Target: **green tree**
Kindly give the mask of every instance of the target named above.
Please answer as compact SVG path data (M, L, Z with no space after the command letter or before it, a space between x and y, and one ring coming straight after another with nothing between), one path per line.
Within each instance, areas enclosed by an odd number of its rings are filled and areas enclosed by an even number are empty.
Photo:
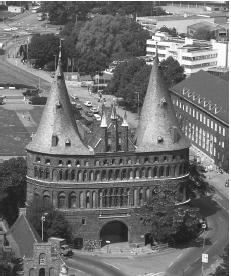
M138 92L139 94L139 106L141 107L147 89L148 83L149 78L151 70L151 66L145 64L145 60L134 58L129 60L118 65L115 70L112 78L109 84L108 89L111 93L117 97L122 97L123 99L122 105L126 106L126 108L132 111L137 111L138 103Z
M184 68L181 66L180 66L179 62L172 57L171 56L167 58L167 59L160 62L160 67L162 70L164 79L166 83L167 87L168 87L172 86L185 79L186 75L184 73Z
M147 32L143 30L139 24L119 15L114 16L110 15L98 15L91 21L86 23L80 31L76 47L79 56L80 70L93 75L98 71L100 71L108 67L111 61L114 60L129 58L133 56L145 55L146 39L150 36Z
M171 28L168 28L165 26L162 27L158 30L161 32L166 32L172 36L175 37L177 36L177 32L175 27Z
M29 58L31 59L35 59L36 61L36 66L38 67L42 67L47 63L53 61L54 61L54 55L58 56L59 50L59 46L60 42L58 37L53 34L49 34L41 35L38 34L33 36L30 43L29 44Z
M180 206L176 206L174 202L173 198L168 198L167 194L171 194L171 191L166 190L162 190L161 192L155 195L151 201L147 203L148 204L137 211L143 224L152 226L151 234L154 241L158 243L169 243L172 245L177 244L181 244L187 242L191 240L197 236L201 227L199 222L202 217L199 212L199 209L194 207L189 204Z
M202 40L208 40L208 41L212 39L215 39L215 33L208 30L207 28L202 27L200 28L193 34L193 38L195 39Z
M1 190L0 207L0 214L4 216L7 220L10 225L12 225L16 219L18 215L18 208L24 206L26 198L26 173L27 169L26 164L26 160L20 157L18 158L13 158L3 162L3 163L0 167L0 186Z
M189 181L187 187L187 194L190 198L198 196L204 196L208 193L212 193L214 192L214 188L206 181L206 177L203 172L203 167L199 165L195 162L191 162L189 165Z
M41 8L43 12L48 12L49 14L49 19L51 23L56 24L65 24L69 22L74 22L77 20L83 21L87 20L87 15L96 4L98 2L90 1L42 1L41 4Z
M53 236L66 239L69 243L72 239L71 234L71 230L69 224L65 218L62 212L55 210L51 203L44 204L44 202L39 198L35 197L31 203L30 203L27 211L27 215L29 220L32 224L40 236L41 236L41 217L46 213L44 224L44 240L46 240L50 237Z

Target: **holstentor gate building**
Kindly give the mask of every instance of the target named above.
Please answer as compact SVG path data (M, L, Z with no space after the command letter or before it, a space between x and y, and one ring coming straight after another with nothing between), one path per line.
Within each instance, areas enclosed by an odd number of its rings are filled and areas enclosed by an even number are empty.
M92 131L86 134L80 134L79 127L74 118L61 66L61 58L59 57L58 65L47 102L37 131L27 147L27 202L31 201L34 196L40 197L44 202L50 201L54 206L63 212L72 227L73 235L85 241L91 239L97 240L124 241L131 243L143 243L152 226L142 223L142 218L138 217L134 209L143 205L152 197L174 197L177 202L187 200L184 192L188 178L189 144L187 139L179 128L168 91L163 81L161 71L158 65L158 57L155 58L151 73L147 91L141 113L140 120L135 135L131 132L125 114L123 119L117 116L116 109L114 103L108 113L102 106L102 118L100 124L96 122Z

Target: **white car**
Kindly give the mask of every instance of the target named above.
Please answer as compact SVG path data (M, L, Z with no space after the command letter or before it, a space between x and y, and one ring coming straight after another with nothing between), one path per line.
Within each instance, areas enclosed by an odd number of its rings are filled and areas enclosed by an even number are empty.
M86 101L85 103L84 101L84 105L88 107L92 107L92 103L90 101Z
M95 119L98 121L102 120L101 119L101 116L97 114L94 114Z
M10 28L14 31L19 30L17 29L19 28L15 27Z
M99 109L95 107L93 107L89 110L92 111L95 115L95 113L99 113Z

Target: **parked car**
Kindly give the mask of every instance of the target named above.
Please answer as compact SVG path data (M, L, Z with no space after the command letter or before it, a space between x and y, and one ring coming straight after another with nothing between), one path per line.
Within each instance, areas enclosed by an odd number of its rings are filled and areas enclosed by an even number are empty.
M102 120L101 119L101 116L97 114L94 114L95 119L98 121Z
M60 254L67 257L71 257L73 254L73 252L68 245L62 245L60 248Z
M92 107L92 103L90 101L86 101L85 103L84 101L84 105L88 107Z
M95 107L93 107L89 110L92 112L95 114L95 113L99 113L99 109Z

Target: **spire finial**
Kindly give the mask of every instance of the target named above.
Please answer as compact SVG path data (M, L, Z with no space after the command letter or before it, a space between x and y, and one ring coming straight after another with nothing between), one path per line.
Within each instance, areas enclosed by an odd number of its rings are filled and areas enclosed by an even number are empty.
M129 126L127 120L127 115L126 111L125 111L122 124L121 125L121 126L126 127L128 127Z
M116 108L115 98L113 98L112 106L111 113L111 118L112 120L116 120L117 119Z
M103 102L102 107L101 122L100 127L105 128L107 128L107 121L105 111L105 107Z

